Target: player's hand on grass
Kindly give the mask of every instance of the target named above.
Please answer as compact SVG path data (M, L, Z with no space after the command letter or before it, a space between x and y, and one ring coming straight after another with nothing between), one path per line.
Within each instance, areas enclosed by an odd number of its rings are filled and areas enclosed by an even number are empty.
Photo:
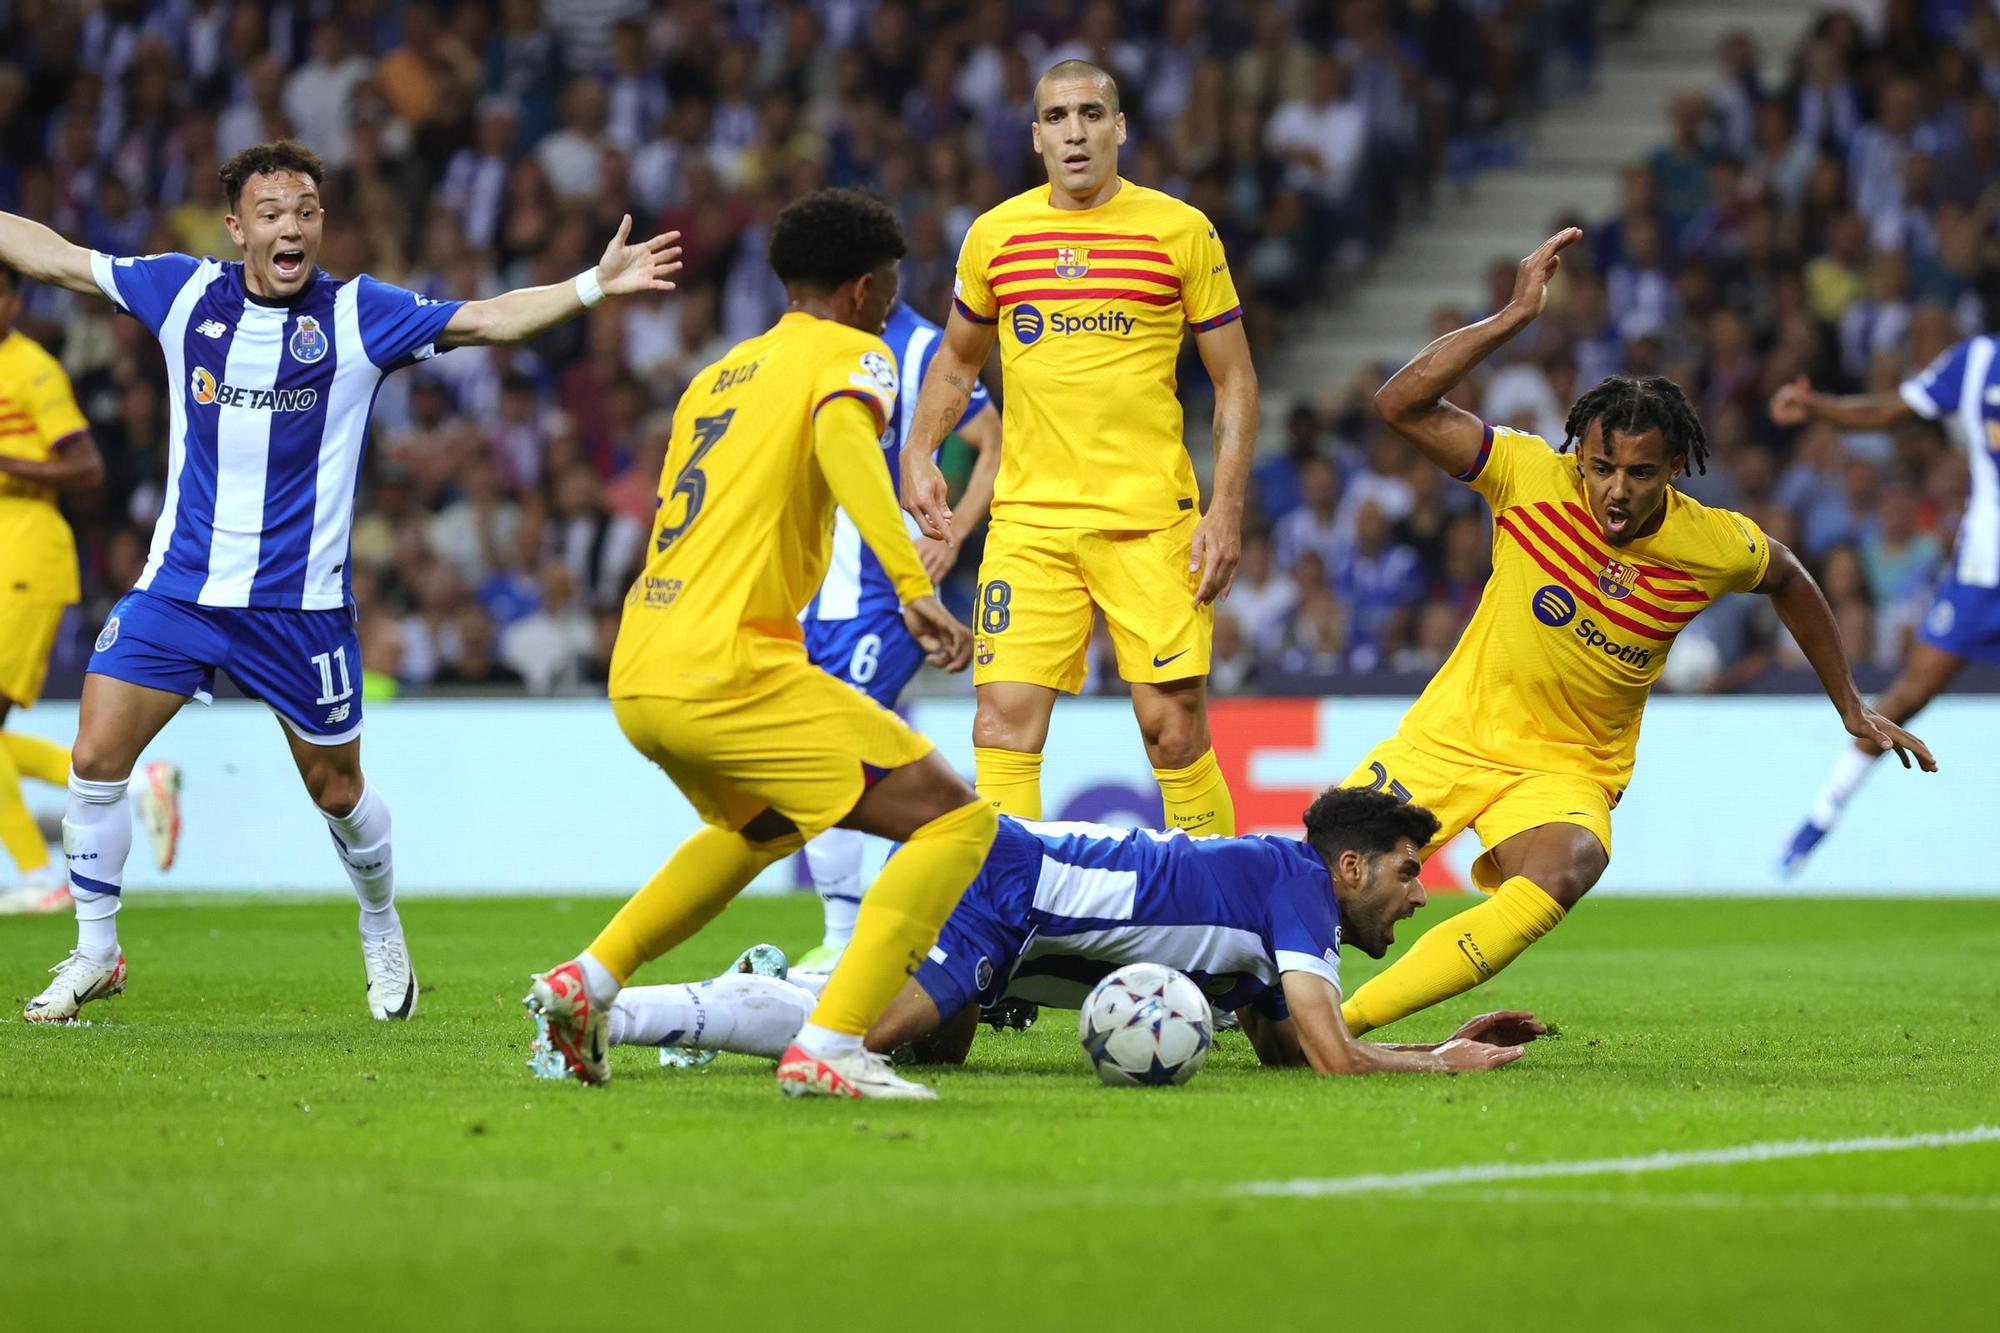
M597 267L597 278L606 296L625 296L647 291L675 291L671 276L681 270L680 231L666 232L636 244L626 244L633 225L631 215L625 214L617 233L608 244Z
M1546 302L1548 285L1559 268L1559 254L1582 237L1582 229L1570 227L1552 236L1519 263L1509 309L1524 321L1531 320L1540 314Z
M952 672L963 671L970 662L973 643L972 631L952 615L934 595L915 599L902 608L905 625L926 653L927 662Z
M1452 1034L1451 1041L1467 1041L1507 1047L1520 1046L1547 1034L1548 1028L1527 1011L1496 1011L1470 1019Z
M950 541L951 511L947 501L946 481L935 460L919 451L905 449L901 457L901 485L902 507L916 520L923 535L939 541Z
M1779 426L1792 427L1805 424L1810 416L1806 403L1812 388L1808 377L1801 375L1790 383L1782 386L1773 394L1768 409L1771 420Z
M1455 1038L1438 1045L1435 1054L1441 1059L1444 1069L1451 1072L1477 1072L1493 1069L1519 1058L1524 1052L1520 1046L1504 1046Z
M1855 717L1846 722L1847 730L1855 738L1878 745L1884 751L1893 750L1905 768L1910 768L1912 756L1923 772L1937 772L1938 766L1930 750L1918 737L1869 708L1863 707Z
M1205 605L1227 595L1232 585L1240 557L1240 523L1233 516L1219 514L1212 508L1199 522L1192 537L1189 568L1190 572L1200 571L1201 577L1195 595L1196 605Z
M915 543L918 555L926 573L934 584L940 584L955 565L960 549L959 542L949 539L942 541L929 537L919 537Z

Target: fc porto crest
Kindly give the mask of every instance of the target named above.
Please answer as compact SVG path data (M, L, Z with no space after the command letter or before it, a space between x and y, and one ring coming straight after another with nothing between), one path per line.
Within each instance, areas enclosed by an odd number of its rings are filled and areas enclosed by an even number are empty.
M1089 249L1084 247L1066 247L1057 248L1054 264L1054 270L1057 276L1064 279L1078 279L1086 276L1089 270Z
M117 642L120 625L120 618L115 615L108 620L95 642L95 652L102 652L107 651Z
M1597 577L1597 586L1602 593L1616 600L1622 600L1630 596L1637 584L1638 575L1635 569L1614 559L1608 561Z
M293 360L306 364L316 363L325 357L329 346L327 338L317 319L310 316L299 316L288 344Z

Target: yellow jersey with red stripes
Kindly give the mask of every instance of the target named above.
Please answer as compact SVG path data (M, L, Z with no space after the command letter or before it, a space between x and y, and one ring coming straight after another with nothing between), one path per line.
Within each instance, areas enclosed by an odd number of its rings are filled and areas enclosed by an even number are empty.
M795 310L762 335L744 341L697 374L677 405L660 482L658 507L646 564L627 596L610 670L611 697L707 698L755 693L773 669L808 665L799 616L824 578L829 561L836 504L845 509L885 568L904 603L934 591L908 536L880 450L899 387L895 362L879 337Z
M1420 750L1490 768L1587 776L1617 797L1630 779L1644 704L1678 632L1716 597L1757 587L1769 566L1770 544L1758 525L1740 514L1705 506L1669 487L1663 521L1654 533L1613 549L1590 514L1576 458L1556 452L1539 436L1489 426L1476 464L1460 477L1489 500L1494 516L1493 569L1473 618L1449 658L1405 717L1398 735Z
M992 505L992 517L1035 526L1137 531L1165 528L1198 505L1197 485L1183 439L1175 370L1186 325L1200 332L1241 318L1241 307L1216 229L1200 211L1164 193L1121 180L1115 195L1087 211L1053 207L1046 184L1010 199L975 219L960 252L955 290L957 312L975 322L998 325L1004 391L1002 460Z
M62 514L53 488L0 473L0 597L54 604L74 603L80 596L74 535ZM58 361L37 343L17 331L0 340L0 456L39 462L48 460L61 440L89 429Z

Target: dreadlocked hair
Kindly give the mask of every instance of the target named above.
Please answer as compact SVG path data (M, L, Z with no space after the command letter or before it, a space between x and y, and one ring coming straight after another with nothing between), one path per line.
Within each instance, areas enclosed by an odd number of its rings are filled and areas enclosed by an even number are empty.
M1598 421L1603 432L1638 433L1657 427L1666 441L1669 455L1682 457L1693 472L1705 473L1709 450L1704 428L1678 384L1662 376L1611 375L1576 400L1565 422L1566 437L1558 452L1567 452L1584 438L1592 421Z

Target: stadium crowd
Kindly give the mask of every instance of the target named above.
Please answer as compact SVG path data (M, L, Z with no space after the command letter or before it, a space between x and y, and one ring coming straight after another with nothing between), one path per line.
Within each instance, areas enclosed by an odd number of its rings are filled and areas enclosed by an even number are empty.
M560 693L603 679L618 605L646 538L670 407L696 367L775 318L783 298L762 259L769 223L784 201L820 183L865 185L886 196L907 224L906 296L941 318L960 236L977 213L1040 178L1024 132L1033 77L1052 60L1080 55L1121 74L1131 131L1123 174L1189 198L1218 222L1243 294L1253 346L1269 346L1291 307L1369 259L1477 139L1591 68L1597 9L1589 0L1350 0L1289 4L834 0L402 4L384 0L0 0L0 203L108 253L231 253L214 166L238 147L285 132L306 139L329 164L327 269L374 272L430 295L462 297L566 277L591 262L622 214L684 232L684 289L661 300L606 307L520 352L466 348L387 382L356 527L353 569L371 691L456 685ZM1617 216L1584 220L1590 244L1539 323L1478 386L1485 415L1558 438L1573 389L1614 370L1659 370L1696 392L1719 457L1694 494L1745 509L1816 564L1860 660L1896 657L1966 488L1962 462L1922 429L1882 438L1774 430L1764 410L1771 389L1801 373L1826 386L1882 386L1987 318L1996 278L1993 181L2000 180L2000 23L1988 12L1940 30L1947 4L1894 3L1880 33L1835 13L1800 46L1786 82L1765 87L1745 41L1726 44L1715 84L1675 99L1662 148L1626 172ZM1385 435L1366 407L1374 369L1328 401L1298 403L1259 464L1242 574L1217 624L1215 684L1221 692L1267 689L1287 678L1430 670L1470 613L1486 571L1488 534L1479 507ZM61 353L108 462L109 484L73 504L87 592L56 667L73 678L110 603L137 574L165 480L163 372L151 338L102 304L30 288L23 328ZM1755 598L1698 621L1729 663L1720 686L1747 679L1789 651ZM1488 304L1512 282L1512 257L1496 266ZM968 602L972 550L947 591ZM1471 305L1437 314L1440 329L1480 313ZM1183 389L1201 394L1199 361L1187 359Z

